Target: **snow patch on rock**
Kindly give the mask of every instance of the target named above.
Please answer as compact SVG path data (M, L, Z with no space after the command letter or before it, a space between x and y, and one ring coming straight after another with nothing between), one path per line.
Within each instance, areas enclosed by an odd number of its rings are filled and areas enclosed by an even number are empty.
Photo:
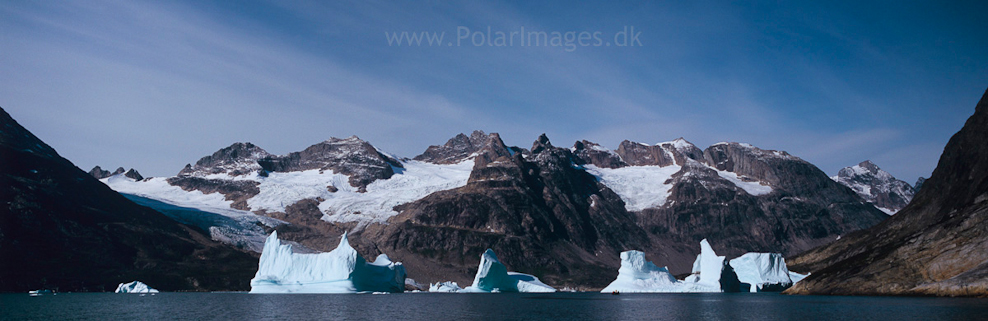
M675 165L662 167L658 166L629 166L613 169L597 167L593 165L585 165L585 170L596 177L601 182L618 194L625 203L627 210L633 212L664 205L671 193L673 185L671 181L672 175L680 171L682 167Z
M763 183L756 181L745 181L735 173L727 171L716 170L719 176L731 182L738 187L744 190L749 194L755 196L759 196L768 194L772 192L773 188Z

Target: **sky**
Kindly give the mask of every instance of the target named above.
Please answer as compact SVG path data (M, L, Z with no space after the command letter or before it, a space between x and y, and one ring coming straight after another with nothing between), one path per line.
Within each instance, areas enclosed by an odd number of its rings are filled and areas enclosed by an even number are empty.
M331 138L355 135L392 154L410 158L463 132L498 132L507 144L528 147L543 132L558 146L569 146L583 138L613 149L623 140L656 143L683 137L702 148L721 141L746 142L764 149L784 150L817 165L829 175L867 159L909 183L932 172L949 137L962 127L988 85L988 2L950 2L766 1L606 1L572 4L567 1L399 1L31 1L0 1L0 107L82 169L133 167L146 176L173 176L185 165L235 142L251 142L274 154L285 154ZM432 44L394 41L401 33L444 37Z

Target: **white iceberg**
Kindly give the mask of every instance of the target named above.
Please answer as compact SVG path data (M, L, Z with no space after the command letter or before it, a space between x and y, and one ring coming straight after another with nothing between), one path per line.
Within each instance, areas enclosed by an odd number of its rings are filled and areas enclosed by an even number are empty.
M799 282L803 279L809 276L811 274L802 274L790 271L789 270L789 275L793 283L794 284Z
M620 292L635 293L672 292L684 292L685 288L685 284L677 279L670 273L666 267L659 267L645 259L645 253L633 250L620 253L621 261L621 265L618 272L618 277L600 292L605 293Z
M458 285L454 282L444 282L430 285L430 292L456 292L489 293L512 292L556 292L557 290L543 283L536 276L515 272L508 272L505 266L500 262L495 254L491 249L487 249L482 255L476 276L472 285L466 288L460 289Z
M139 281L135 281L128 283L120 283L114 293L159 293L159 291L150 287L146 284Z
M349 245L346 232L342 237L339 246L331 252L311 254L293 253L291 244L282 245L274 231L266 240L260 259L258 272L251 281L251 293L345 293L368 292L388 292L399 293L404 291L406 273L401 262L393 262L384 254L379 255L374 262L368 263Z
M738 277L731 266L725 260L725 256L717 256L707 240L703 239L700 243L701 247L701 251L694 263L692 273L683 282L695 285L706 290L697 292L739 292L741 287Z
M448 281L439 283L431 284L430 283L429 292L446 292L450 293L462 291L463 290L456 282Z
M750 292L780 292L792 286L794 282L791 278L784 259L782 255L778 253L747 253L739 257L731 260L730 263L743 287L748 284Z
M645 259L644 253L640 251L626 251L621 253L621 265L618 277L600 292L605 293L619 292L636 293L673 293L736 292L740 290L740 283L729 264L725 264L725 257L716 255L705 238L701 243L701 252L694 263L692 274L683 281L678 280L664 267L659 267Z

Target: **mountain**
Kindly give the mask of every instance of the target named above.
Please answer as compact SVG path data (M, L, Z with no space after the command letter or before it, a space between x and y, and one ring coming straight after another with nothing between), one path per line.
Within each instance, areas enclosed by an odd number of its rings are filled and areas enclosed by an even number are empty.
M838 241L809 251L787 261L792 271L813 273L788 291L797 294L870 295L903 295L988 296L988 232L985 228L988 224L988 146L985 139L988 135L988 91L986 91L972 115L960 131L953 135L946 145L935 170L909 205L887 220L871 228L844 236Z
M383 253L406 264L409 275L417 280L468 283L482 253L490 247L511 270L528 272L553 285L599 288L613 280L621 251L641 250L674 273L688 273L705 237L721 253L732 257L753 251L792 255L829 242L845 234L877 224L887 216L846 187L830 179L815 166L785 152L766 150L742 143L719 143L702 150L683 138L653 145L624 140L614 152L590 141L578 141L570 148L555 147L546 135L539 136L529 149L506 145L498 134L476 131L468 135L460 133L442 145L434 145L412 159L394 157L355 137L329 140L287 155L272 155L249 143L236 143L185 167L176 177L135 180L103 179L113 189L132 196L210 212L222 207L237 209L239 218L267 216L289 224L270 224L282 238L318 251L329 251L336 245L332 240L348 230L355 249L369 257Z
M906 206L912 199L915 193L914 188L904 181L898 180L889 173L881 169L869 159L857 165L843 168L832 179L850 188L863 198L877 207L884 212L892 215Z
M624 204L619 197L590 174L573 164L574 157L569 150L555 147L543 134L534 142L529 156L510 152L499 139L483 147L480 155L502 155L486 163L477 161L465 186L433 193L419 200L396 207L400 214L389 219L388 224L368 227L362 237L372 240L384 252L403 259L410 274L424 279L453 280L461 284L467 283L481 253L489 248L500 254L501 261L514 270L533 274L544 281L554 284L586 285L605 284L613 278L610 274L619 263L617 253L626 248L644 248L648 246L648 237L636 224L636 216L624 210Z
M112 173L108 171L104 170L99 166L95 166L92 170L88 171L90 175L97 179L101 179L110 177L115 175L122 174L127 177L136 180L143 180L144 178L138 171L132 168L129 170L125 171L123 167L120 167Z
M915 191L918 192L922 187L927 179L923 177L919 177L916 182L913 186Z
M627 210L637 213L639 224L650 236L653 250L646 248L645 252L658 258L677 274L689 269L678 262L687 262L698 253L692 245L707 237L718 251L732 258L750 251L780 253L789 256L829 242L841 235L876 224L887 217L845 187L834 182L815 166L785 152L761 149L744 143L717 143L702 151L684 140L652 145L653 150L659 147L676 163L662 167L632 166L611 170L593 170L628 203ZM656 164L661 162L647 163L620 149L616 152L628 163ZM659 191L655 196L643 191ZM649 179L636 181L643 174Z
M134 204L64 158L0 109L0 205L0 239L0 291L24 291L45 288L56 288L61 291L111 291L121 282L140 280L165 291L184 290L245 290L249 288L247 283L257 264L256 258L213 240L201 231L178 223L156 211ZM97 167L94 172L103 173Z

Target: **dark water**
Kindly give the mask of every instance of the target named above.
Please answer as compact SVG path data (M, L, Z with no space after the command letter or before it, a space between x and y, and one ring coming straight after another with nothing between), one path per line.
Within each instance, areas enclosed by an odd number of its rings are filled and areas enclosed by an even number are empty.
M64 294L31 297L26 294L0 294L0 320L98 320L131 319L230 320L543 320L812 320L988 320L988 299L912 298L786 296L777 294L628 294L616 295L593 293L521 294L437 294L433 293L374 295L367 294L347 295L263 295L240 293L167 293L141 296L134 294Z

